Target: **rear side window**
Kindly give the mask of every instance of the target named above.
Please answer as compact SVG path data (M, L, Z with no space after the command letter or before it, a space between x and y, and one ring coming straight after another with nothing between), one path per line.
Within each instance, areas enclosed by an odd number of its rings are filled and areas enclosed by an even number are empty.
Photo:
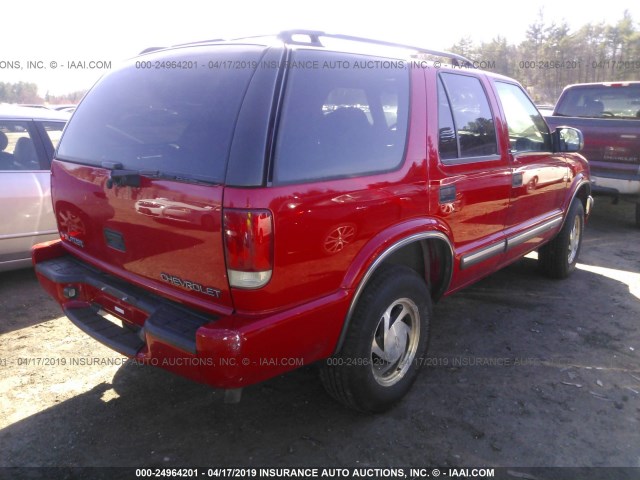
M475 77L464 75L444 73L440 75L438 87L439 117L439 146L440 156L443 161L496 155L497 151L497 145L496 132L493 115L485 92L479 79Z
M65 124L62 122L42 122L42 125L47 136L51 142L54 151L57 146L61 137L63 129Z
M234 127L245 92L254 70L251 66L258 64L264 48L251 46L187 47L179 52L160 52L139 57L123 68L105 77L90 92L77 109L60 142L56 156L61 159L99 166L104 162L121 163L125 169L148 170L217 182L223 182ZM241 60L244 68L224 68L235 65Z
M0 121L0 171L40 170L47 167L41 165L39 159L35 143L27 121Z
M288 73L283 108L279 125L274 161L274 183L286 183L372 174L398 168L403 160L407 129L409 90L408 70L402 62L378 58L310 51L296 51ZM295 65L306 65L314 68L296 68Z
M640 85L594 85L582 87L576 87L566 91L560 103L557 108L556 115L593 118L607 118L640 119Z
M438 77L438 104L439 126L439 153L442 160L454 159L458 158L458 148L456 130L450 105L441 79Z

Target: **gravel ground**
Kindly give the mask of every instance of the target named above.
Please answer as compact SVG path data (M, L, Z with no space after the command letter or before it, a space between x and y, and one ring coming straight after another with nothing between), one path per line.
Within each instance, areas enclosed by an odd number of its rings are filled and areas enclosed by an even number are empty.
M85 335L62 316L58 306L41 290L31 269L0 274L0 466L235 466L246 467L279 466L375 467L412 466L466 467L619 466L640 467L640 231L633 226L633 204L610 205L607 199L599 199L586 233L579 268L567 281L549 281L538 273L535 259L527 258L436 305L429 357L410 395L389 413L373 416L354 413L333 402L324 392L312 366L246 389L240 404L223 404L221 393L152 367L136 366Z

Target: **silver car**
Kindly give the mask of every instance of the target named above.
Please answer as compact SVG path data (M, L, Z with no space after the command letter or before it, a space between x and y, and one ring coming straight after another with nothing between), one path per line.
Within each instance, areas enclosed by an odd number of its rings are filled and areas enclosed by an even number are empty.
M2 104L0 108L0 271L22 268L31 265L30 250L34 244L58 238L50 193L50 162L65 124L70 115L42 108L30 108Z

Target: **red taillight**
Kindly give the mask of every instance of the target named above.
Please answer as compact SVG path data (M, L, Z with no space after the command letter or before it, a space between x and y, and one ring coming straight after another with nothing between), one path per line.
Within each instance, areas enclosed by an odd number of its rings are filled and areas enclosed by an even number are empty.
M271 211L265 210L224 209L224 241L227 272L231 286L241 288L260 288L270 281L273 265L273 223Z

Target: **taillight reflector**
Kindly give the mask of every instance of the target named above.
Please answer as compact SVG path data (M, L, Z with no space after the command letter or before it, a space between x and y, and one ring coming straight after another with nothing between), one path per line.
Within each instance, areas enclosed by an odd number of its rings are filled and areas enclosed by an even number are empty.
M224 209L224 241L226 264L230 286L245 289L259 288L267 284L271 277L273 266L273 221L270 210Z

